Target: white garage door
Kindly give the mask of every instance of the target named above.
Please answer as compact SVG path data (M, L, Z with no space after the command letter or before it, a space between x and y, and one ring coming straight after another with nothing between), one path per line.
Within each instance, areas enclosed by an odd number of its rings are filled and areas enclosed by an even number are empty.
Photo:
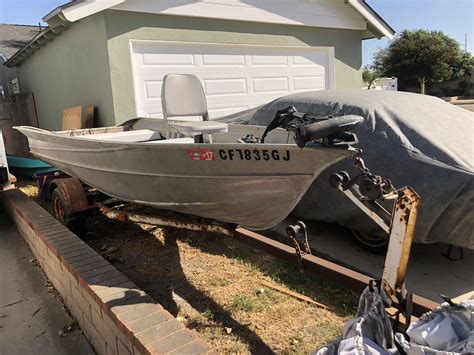
M132 58L137 116L162 118L161 97L161 88L163 76L169 73L191 73L197 75L202 83L207 97L209 114L211 119L254 107L268 102L278 97L297 92L333 88L334 72L334 61L333 48L269 47L236 45L234 46L226 45L159 42L132 42Z

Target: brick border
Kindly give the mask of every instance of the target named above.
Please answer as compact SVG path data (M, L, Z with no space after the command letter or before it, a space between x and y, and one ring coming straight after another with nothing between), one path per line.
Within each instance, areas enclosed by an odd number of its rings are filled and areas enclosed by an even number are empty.
M0 202L33 252L48 277L63 299L68 309L77 320L86 336L98 354L115 354L214 353L211 347L194 332L186 328L158 303L84 242L56 220L44 209L17 189L0 192Z

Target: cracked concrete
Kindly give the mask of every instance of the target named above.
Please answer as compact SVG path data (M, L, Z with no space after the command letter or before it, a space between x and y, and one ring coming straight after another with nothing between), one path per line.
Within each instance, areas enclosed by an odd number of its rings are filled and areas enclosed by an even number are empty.
M75 322L64 309L62 303L58 297L50 293L45 285L47 281L46 277L40 267L35 264L33 255L13 226L2 212L0 206L0 355L26 354L94 354L94 351L81 332L76 326L63 337L58 336L58 331Z

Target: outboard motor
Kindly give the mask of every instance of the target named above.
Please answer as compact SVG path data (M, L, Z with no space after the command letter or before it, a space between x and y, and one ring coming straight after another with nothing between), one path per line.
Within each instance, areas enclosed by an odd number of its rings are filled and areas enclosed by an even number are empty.
M297 145L302 148L309 142L313 142L322 139L324 144L332 146L347 145L352 145L358 143L357 137L352 133L348 132L364 121L363 117L355 115L348 115L336 117L329 116L321 118L310 115L306 113L298 112L294 106L290 106L285 109L277 111L273 119L267 127L261 139L261 143L263 143L268 133L277 128L282 128L294 132L294 138Z

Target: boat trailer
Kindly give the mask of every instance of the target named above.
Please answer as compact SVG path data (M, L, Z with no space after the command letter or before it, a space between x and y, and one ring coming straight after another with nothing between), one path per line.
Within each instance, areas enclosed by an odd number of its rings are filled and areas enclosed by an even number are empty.
M306 225L302 222L287 227L287 234L294 247L238 226L194 216L160 210L150 207L125 202L106 196L75 178L61 172L38 174L39 195L41 199L52 202L54 213L57 219L78 234L86 232L80 227L84 224L86 216L94 211L98 211L109 218L124 221L217 234L236 239L275 256L300 266L308 272L314 273L360 293L374 278L313 255L309 246ZM420 198L410 186L398 190L394 189L389 180L385 180L366 169L360 151L356 159L356 167L361 173L351 179L348 173L342 172L331 175L330 184L338 189L385 231L389 237L389 241L384 270L378 281L389 298L389 305L395 309L397 318L403 314L402 323L410 324L411 315L418 316L436 307L437 303L417 295L407 292L404 282L413 238ZM393 208L391 213L375 200L393 200Z

